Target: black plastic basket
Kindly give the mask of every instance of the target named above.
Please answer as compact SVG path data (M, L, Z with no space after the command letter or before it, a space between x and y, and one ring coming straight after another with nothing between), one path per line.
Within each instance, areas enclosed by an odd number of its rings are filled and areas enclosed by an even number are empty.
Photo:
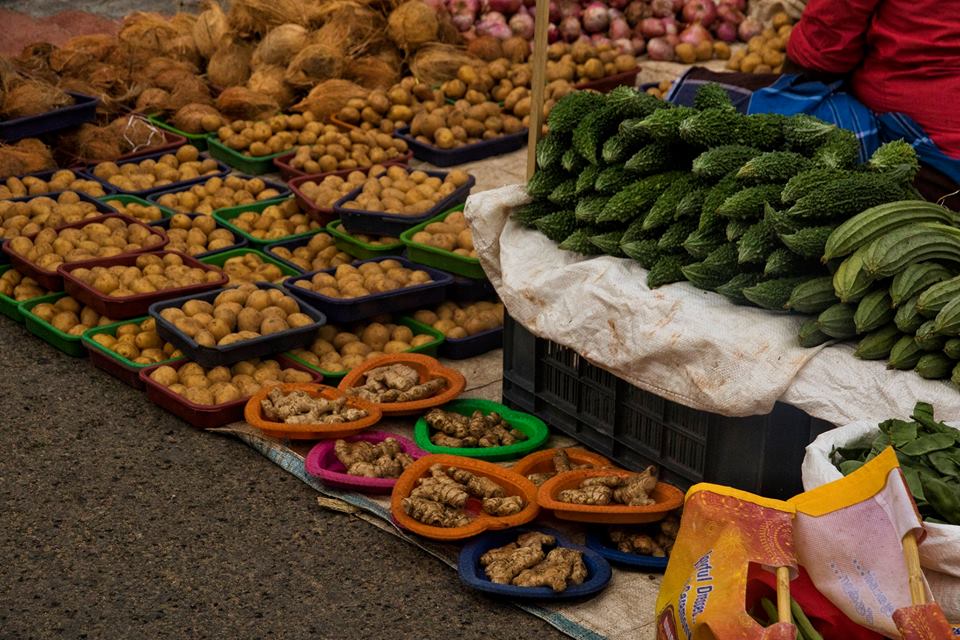
M528 136L528 130L524 129L515 133L502 135L495 138L451 149L444 149L421 142L409 133L409 127L403 127L396 132L395 136L405 141L416 159L424 161L439 167L447 167L459 165L515 151L525 146Z
M536 337L510 318L505 316L503 403L538 416L553 428L563 432L627 468L638 469L650 464L659 465L665 478L683 488L702 481L727 485L782 500L801 492L801 465L806 445L834 425L814 418L791 406L778 402L770 414L735 418L692 409L640 389L589 362L570 349Z
M217 172L202 175L194 178L135 191L126 191L96 176L94 172L96 165L79 173L85 178L99 182L107 187L113 188L116 193L136 196L142 198L146 198L151 195L182 191L216 177L225 178L230 172L230 167L217 160ZM157 160L167 155L173 155L176 151L167 150L133 158L115 163L119 167L129 164L138 164L148 160ZM201 161L207 157L201 156Z
M76 126L88 122L94 121L96 117L96 109L99 102L97 98L73 92L66 92L76 100L74 104L35 115L7 120L0 120L0 140L13 141L28 137L35 137L48 133Z

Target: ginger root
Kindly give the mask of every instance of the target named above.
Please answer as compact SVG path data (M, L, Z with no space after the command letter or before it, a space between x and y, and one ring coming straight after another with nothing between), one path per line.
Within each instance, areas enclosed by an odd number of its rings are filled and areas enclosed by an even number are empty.
M446 471L447 475L454 480L464 485L469 493L473 496L479 498L503 497L506 495L503 487L487 477L477 475L469 471L455 467L449 467Z
M401 506L406 514L418 521L429 525L448 528L464 526L470 522L470 517L464 512L435 501L418 497L408 497L401 500Z
M527 439L526 433L513 428L496 412L485 415L480 411L476 411L469 417L453 412L449 412L439 409L433 409L424 416L427 423L435 432L430 440L439 446L468 447L487 447L507 446Z
M416 497L428 499L458 508L464 507L469 497L469 495L464 486L455 482L446 482L434 477L420 479L420 484L411 493L411 497Z
M582 558L582 554L574 549L559 547L554 548L545 555L544 547L555 547L556 541L555 537L539 532L534 531L521 534L515 542L487 551L480 559L481 566L485 568L486 575L494 583L529 587L548 586L557 592L565 590L569 584L581 584L587 577L587 570Z
M509 496L505 497L494 497L483 499L482 504L482 508L485 513L494 516L506 516L518 513L525 507L525 500L520 496Z
M569 489L560 491L558 495L558 501L574 504L591 505L605 505L610 504L613 495L613 491L610 487L603 485L596 485L578 489Z
M269 420L289 424L332 424L356 421L368 415L364 409L346 406L346 398L342 397L332 400L314 397L303 391L294 391L286 394L278 387L274 387L261 402L261 408L265 417Z
M513 549L485 566L485 571L488 577L492 582L500 584L509 584L521 572L537 565L544 560L545 554L540 546L527 546L517 547L515 544ZM481 565L484 559L481 558Z
M655 504L654 500L648 495L654 490L658 481L658 468L649 465L642 473L626 476L613 475L589 477L582 481L578 489L569 489L560 491L558 497L560 501L576 504L595 505L604 505L614 502L630 506L645 506Z
M611 541L621 551L627 553L635 553L660 557L670 557L679 529L679 512L669 514L663 521L635 528L625 528L619 527L611 529L608 534Z
M573 549L558 547L550 551L542 562L528 569L521 571L512 581L513 585L527 587L549 586L554 592L562 592L571 584L582 584L588 575L587 568L583 561L581 553Z
M365 384L347 389L347 394L378 404L384 403L405 402L429 398L446 388L447 382L445 378L435 378L419 384L419 374L416 369L402 364L394 364L387 366L374 368L365 373Z
M344 467L349 475L376 478L398 478L402 473L413 461L412 457L403 452L399 442L394 438L389 437L375 445L365 441L348 442L344 440L336 440L334 447L334 454Z
M565 448L561 448L554 451L552 458L552 463L555 471L547 472L528 474L527 479L539 486L556 475L567 471L588 468L593 468L593 465L587 464L573 464L571 461Z
M456 467L444 467L440 464L434 464L429 469L429 475L420 479L407 500L412 499L417 501L417 508L403 508L412 517L428 525L438 518L435 514L438 510L445 513L452 511L466 516L465 509L467 502L471 496L481 499L481 506L486 513L495 516L505 516L520 512L527 505L521 496L507 496L504 488L490 479ZM427 510L427 505L422 503L433 503L438 505ZM458 525L437 525L441 526L460 526ZM430 520L422 520L421 516Z

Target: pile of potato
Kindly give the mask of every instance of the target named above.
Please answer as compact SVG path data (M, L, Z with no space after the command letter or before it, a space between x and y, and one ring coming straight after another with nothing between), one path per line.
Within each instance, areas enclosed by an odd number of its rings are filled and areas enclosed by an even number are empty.
M530 65L525 62L513 62L505 58L496 58L480 68L470 65L462 66L458 71L457 78L442 85L444 95L453 99L466 98L471 91L486 95L489 100L503 103L503 111L520 119L522 126L528 127L532 101L531 91L532 73ZM561 77L549 81L545 87L544 102L544 116L548 115L553 105L561 98L574 90L574 82ZM465 90L461 96L461 90Z
M121 213L147 223L158 221L164 218L164 213L157 205L146 205L135 202L122 202L118 200L105 199L104 203Z
M104 187L100 182L93 180L80 178L72 170L64 169L55 172L47 181L34 176L10 177L0 186L0 199L6 199L40 195L65 191L79 191L94 197L100 197L105 195Z
M319 208L332 208L335 202L363 184L367 177L367 172L361 171L352 171L345 177L334 175L328 175L320 181L308 180L301 183L297 187L303 195L311 201ZM379 170L383 168L376 164L373 168Z
M646 93L663 100L672 86L672 80L663 80L655 87L651 87L646 90Z
M730 70L748 73L781 73L786 56L786 50L792 29L792 20L786 13L780 12L772 17L772 26L764 29L761 35L750 38L746 47L737 48L730 56L726 68Z
M391 258L379 261L363 263L357 266L346 264L339 265L333 274L322 272L316 274L310 279L301 279L294 282L297 286L327 297L344 299L362 297L399 289L416 286L432 282L430 274L422 270L413 270L405 267L398 261Z
M37 283L33 278L24 275L14 268L10 268L0 276L0 294L12 299L18 302L46 295L48 291Z
M193 339L198 345L207 347L224 346L312 324L315 320L300 311L299 302L277 289L259 289L252 285L246 285L239 288L222 291L212 303L196 299L188 300L180 307L169 307L162 310L160 315L182 333Z
M194 179L206 175L217 173L219 169L217 162L211 158L199 159L199 149L190 145L184 145L172 154L166 154L157 159L152 158L139 161L133 161L118 165L114 162L103 162L93 167L93 173L96 177L121 190L131 192L157 188Z
M453 302L445 302L438 306L436 310L420 310L413 315L414 319L428 325L441 332L449 339L462 339L492 329L503 326L504 305L500 302L490 302L482 301L461 306Z
M399 244L401 241L397 238L390 236L376 236L359 233L350 233L338 222L332 228L343 234L348 236L362 243L373 246L386 246Z
M31 238L20 236L10 240L10 249L45 271L54 272L58 265L130 253L159 245L164 241L163 235L142 224L129 224L121 218L113 217L91 222L79 228L44 229Z
M602 78L637 69L637 61L635 56L621 53L610 43L602 43L595 45L588 42L578 41L573 43L557 42L550 45L547 50L548 58L546 73L546 81L565 80L574 84L602 79Z
M442 179L428 175L423 171L410 169L400 166L391 166L380 170L372 170L363 185L361 192L353 199L345 202L341 207L348 209L382 212L407 216L420 216L430 211L439 202L453 193L468 182L470 176L458 168L451 171Z
M409 124L422 103L432 103L436 105L442 102L443 97L424 83L418 83L414 77L406 77L387 91L374 90L364 99L357 98L349 100L336 116L340 121L358 126L367 130L377 129L388 134Z
M406 142L383 132L354 129L345 132L333 125L329 124L324 126L315 143L298 148L289 163L293 167L309 174L321 173L358 168L367 169L374 165L401 159L406 155L408 150Z
M259 254L251 251L227 259L221 268L229 276L229 286L248 284L260 282L279 283L287 277L277 265L263 260Z
M271 250L274 254L299 267L305 271L312 271L337 267L342 264L348 264L353 261L353 257L341 251L336 247L333 237L326 233L318 233L310 238L308 243L291 250L285 247L276 247Z
M202 215L194 217L181 213L177 213L171 217L170 224L166 232L169 242L166 248L179 251L194 256L208 252L222 250L237 244L237 240L230 230L218 227L214 218Z
M485 95L471 89L465 98L459 98L454 105L446 104L429 111L422 111L413 118L409 132L420 142L443 149L450 149L522 131L523 125L520 119L512 115L503 115L503 109L495 102L488 101Z
M5 239L34 234L45 228L51 228L103 215L93 203L81 200L76 192L69 191L60 193L55 200L44 195L25 201L14 202L0 200L0 237Z
M306 349L299 349L291 352L305 362L324 371L334 373L346 372L368 360L388 354L402 353L436 340L434 336L417 332L404 325L395 324L388 315L367 324L360 324L344 329L331 325L326 325L321 328L318 338Z
M281 202L267 206L261 211L245 211L229 221L232 225L244 231L251 236L263 240L280 240L289 236L306 233L312 230L318 230L322 227L302 211L296 199L291 197Z
M30 313L62 332L72 336L80 336L87 330L94 327L111 324L115 321L105 316L102 316L89 307L80 303L70 296L65 296L52 303L41 303L34 306L30 309Z
M185 265L181 256L175 253L161 254L142 254L137 257L135 265L126 266L120 265L107 267L95 266L88 268L81 267L70 271L70 275L108 297L120 298L161 291L217 282L221 280L222 276L218 269L205 269Z
M413 234L412 241L441 249L466 257L477 258L477 253L473 245L473 239L462 211L456 211L447 216L442 222L435 222L428 224L423 230Z
M179 212L212 214L216 210L280 197L280 192L274 188L268 188L264 180L260 178L244 178L234 175L229 175L224 177L214 177L203 183L196 184L182 191L162 195L157 200L158 204Z
M102 333L92 336L93 340L105 348L137 364L146 365L155 364L184 356L182 352L171 344L163 341L158 335L154 318L147 318L139 322L131 322L118 326L112 335L108 333Z
M311 382L314 378L307 372L292 368L283 369L276 360L255 360L238 362L230 367L221 366L206 369L193 362L188 362L177 368L165 364L151 372L150 379L194 404L209 406L226 404L247 398L258 392L263 386L281 383L300 383Z
M278 115L262 121L236 120L227 125L221 126L217 131L217 136L224 145L247 156L260 157L284 152L296 146L315 144L324 128L324 124L317 121L312 113L308 111L302 114Z

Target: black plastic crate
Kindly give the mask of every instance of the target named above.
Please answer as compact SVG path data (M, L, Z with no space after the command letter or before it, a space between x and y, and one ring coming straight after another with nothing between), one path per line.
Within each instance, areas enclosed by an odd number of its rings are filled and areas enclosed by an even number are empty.
M650 464L658 465L667 479L684 488L701 481L722 484L770 497L787 498L801 492L801 465L806 445L834 425L812 417L789 405L777 403L769 415L732 418L693 409L638 388L592 364L572 350L532 335L515 321L506 316L503 341L504 374L503 385L504 404L535 414L554 428L574 438L625 467L638 469Z

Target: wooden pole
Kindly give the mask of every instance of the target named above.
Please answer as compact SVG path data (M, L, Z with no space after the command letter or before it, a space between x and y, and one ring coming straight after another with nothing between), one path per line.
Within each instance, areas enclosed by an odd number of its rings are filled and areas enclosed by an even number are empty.
M532 75L532 89L528 141L527 176L528 181L532 176L536 167L536 147L541 135L543 120L543 112L545 85L545 76L548 40L549 15L549 0L536 0L535 15L535 31L533 51L531 59Z
M790 572L789 567L778 567L776 571L777 587L777 604L779 623L783 622L792 623L790 585Z
M909 582L912 604L917 605L921 605L926 604L926 593L925 584L919 557L917 541L913 531L909 531L902 539L903 552L908 571Z

